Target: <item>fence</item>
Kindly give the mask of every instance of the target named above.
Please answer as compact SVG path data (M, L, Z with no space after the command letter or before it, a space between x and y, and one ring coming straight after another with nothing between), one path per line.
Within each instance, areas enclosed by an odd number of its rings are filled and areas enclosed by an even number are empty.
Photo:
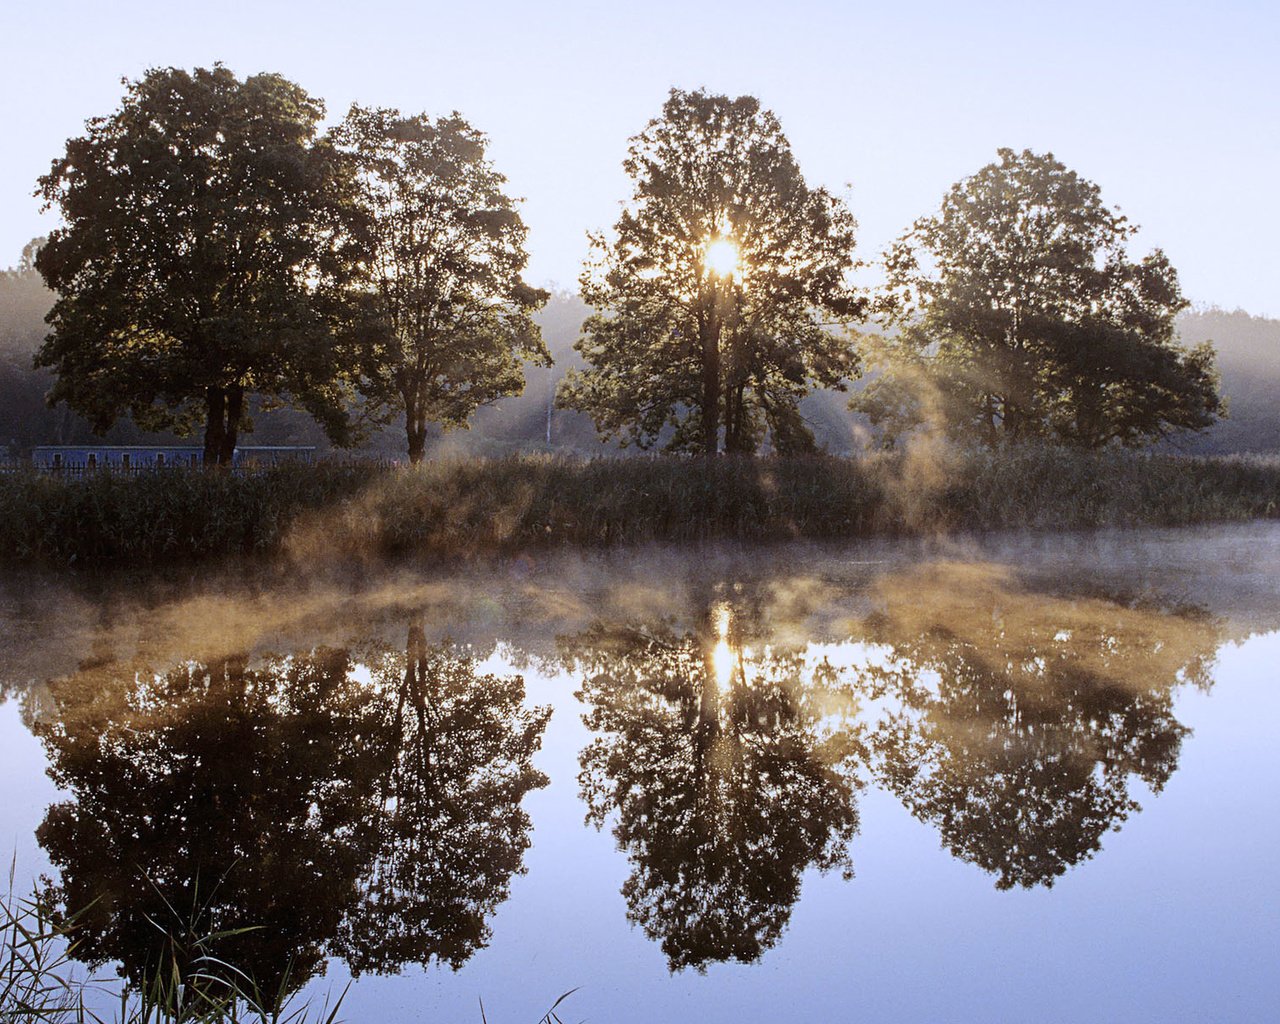
M157 465L136 464L132 465L108 464L93 466L50 465L38 467L31 462L0 462L0 475L35 475L74 480L93 478L99 475L122 477L135 477L162 474L178 474L203 471L203 464L191 465L176 462ZM285 466L310 466L364 468L387 471L406 468L408 464L404 461L379 458L338 457L322 457L313 461L298 460L256 461L250 460L222 468L236 476L250 476Z

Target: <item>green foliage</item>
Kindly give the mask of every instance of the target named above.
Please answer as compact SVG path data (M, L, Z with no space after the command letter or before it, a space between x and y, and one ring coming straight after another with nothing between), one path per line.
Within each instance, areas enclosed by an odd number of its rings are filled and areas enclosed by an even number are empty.
M327 506L372 484L380 475L377 466L287 465L244 475L194 473L176 470L131 476L99 472L82 480L62 479L30 471L0 475L0 548L4 558L81 565L182 562L226 555L262 555L279 548L287 524L305 510Z
M599 312L586 321L578 347L591 367L569 375L561 390L561 405L590 413L602 433L645 448L661 443L674 451L754 452L768 431L778 451L810 451L814 441L798 412L798 401L814 386L841 388L859 367L847 335L829 332L823 318L851 322L864 308L846 280L853 265L854 220L845 205L825 191L806 185L777 119L756 100L673 90L661 113L632 141L624 168L636 184L632 201L615 226L616 238L592 237L593 256L582 279L583 298ZM739 251L739 270L734 278L707 265L707 247L716 240L730 239Z
M9 891L0 898L0 1024L268 1024L335 1024L342 998L313 1016L307 1006L291 1006L282 992L266 994L254 989L244 975L212 954L212 945L229 936L194 930L188 922L180 939L189 946L183 951L190 968L184 975L172 972L173 963L163 964L132 987L84 973L77 961L82 953L83 915L59 912L42 892L26 899L14 896L11 877Z
M1175 343L1175 317L1186 305L1173 267L1159 250L1137 262L1129 259L1124 245L1137 229L1102 204L1098 187L1047 155L1001 149L999 160L951 187L938 214L918 220L886 256L888 281L882 307L900 328L881 354L884 372L853 404L893 433L928 420L958 436L986 443L1048 437L1092 449L1114 442L1134 446L1176 431L1207 428L1222 411L1211 345L1185 350Z
M207 464L228 462L244 417L246 393L292 397L316 413L337 437L344 429L325 317L324 293L342 277L344 260L332 241L336 165L328 148L313 143L324 105L278 75L260 74L241 81L220 64L209 70L158 69L127 85L124 101L114 115L92 119L39 183L45 203L59 208L66 225L52 232L36 263L58 298L49 317L53 330L37 359L59 375L49 400L64 401L102 431L127 411L146 429L190 429L204 419Z
M523 282L526 230L513 201L503 190L505 180L485 157L485 137L456 114L432 122L425 114L405 118L398 111L354 107L330 137L354 170L354 218L347 224L362 254L362 277L355 283L352 333L362 392L372 404L404 415L410 461L423 458L427 424L462 427L477 408L524 389L523 359L549 366L550 358L531 315L549 296Z

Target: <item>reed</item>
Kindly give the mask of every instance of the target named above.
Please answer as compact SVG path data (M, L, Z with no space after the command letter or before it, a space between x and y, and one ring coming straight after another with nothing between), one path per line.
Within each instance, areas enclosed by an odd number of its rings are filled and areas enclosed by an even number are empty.
M179 972L176 961L159 965L136 986L90 974L77 961L77 919L60 916L39 894L23 898L15 896L11 882L8 892L0 896L0 1024L306 1024L337 1024L341 998L317 1012L305 1003L292 1004L285 986L279 993L259 993L246 975L213 956L212 945L225 935L197 935L191 941L189 966ZM193 937L175 935L175 942Z
M647 542L696 543L717 540L764 542L798 538L832 539L991 530L1163 526L1242 520L1280 515L1280 461L1256 458L1198 458L1113 451L1094 453L1041 447L969 451L944 448L846 458L603 458L590 460L532 456L433 462L405 469L356 463L281 466L243 476L179 472L66 480L31 473L0 476L0 558L12 562L85 565L166 564L228 556L415 555L444 558L506 553L546 546L596 547Z
M0 894L0 1024L340 1024L341 997L318 1008L291 996L287 976L278 992L260 993L247 975L216 957L211 948L228 933L210 934L195 932L170 937L182 945L186 970L177 970L177 962L160 966L134 987L119 979L103 979L87 973L77 962L76 920L60 917L40 895L22 898L14 895L11 868L9 891ZM565 1024L556 1011L578 989L572 989L558 997L536 1024ZM479 1013L481 1024L488 1024L481 1001Z

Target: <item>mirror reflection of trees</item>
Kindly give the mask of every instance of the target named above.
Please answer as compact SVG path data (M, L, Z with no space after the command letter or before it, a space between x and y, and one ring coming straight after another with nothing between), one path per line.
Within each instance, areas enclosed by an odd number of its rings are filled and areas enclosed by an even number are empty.
M1044 593L992 565L936 563L881 575L865 595L873 610L846 618L848 640L837 645L773 644L775 637L806 637L805 619L847 596L828 592L821 608L775 606L762 613L749 585L719 589L733 601L693 600L704 612L693 630L666 624L598 625L564 642L564 656L581 672L586 725L597 735L581 754L580 784L590 823L609 827L633 866L623 889L630 919L661 945L673 969L731 959L752 961L776 943L789 918L805 867L849 869L849 845L858 825L855 798L860 779L870 778L898 797L913 815L937 829L946 850L992 874L999 889L1048 885L1095 852L1138 808L1137 790L1159 792L1176 769L1186 729L1174 716L1174 695L1185 684L1207 688L1222 632L1209 616L1114 595ZM807 579L769 584L773 594L817 592Z
M679 621L600 622L562 641L561 660L574 666L593 739L581 753L579 783L591 823L611 830L631 866L623 891L629 918L660 945L672 969L759 959L785 931L806 869L850 871L859 785L873 779L939 833L944 849L992 874L998 888L1047 885L1090 856L1174 773L1187 731L1174 714L1180 686L1208 686L1222 629L1210 618L1115 596L1046 593L991 565L934 563L883 573L864 587L810 574L672 594L671 606L691 608ZM548 781L532 766L550 711L526 706L522 680L482 674L469 647L431 643L419 617L399 643L365 639L352 649L312 648L284 657L200 656L173 664L172 651L187 646L157 634L127 657L117 632L75 673L51 680L23 698L67 799L50 809L39 836L58 872L57 893L68 912L82 911L82 951L91 961L118 960L135 980L163 960L187 957L195 933L252 928L220 937L215 952L266 988L300 984L338 955L359 973L433 961L457 967L488 941L490 922L523 864L531 829L522 798ZM811 644L817 634L846 638L843 643Z
M308 656L273 660L253 669L240 657L187 663L156 675L142 666L103 660L52 686L56 717L36 726L50 753L52 777L71 798L50 808L37 836L62 877L56 895L79 925L80 953L91 964L118 960L126 977L137 983L172 963L185 975L196 935L252 928L219 941L215 954L249 974L264 991L277 991L285 979L299 985L320 968L328 938L353 900L361 850L368 844L364 819L377 764L360 738L359 723L369 714L370 694L351 679L348 657L341 651L320 650Z
M381 695L370 739L379 752L373 855L363 866L359 882L361 898L344 924L338 949L354 971L393 971L404 963L424 963L433 958L457 968L489 940L489 917L508 896L511 876L523 872L523 856L530 843L531 822L521 803L526 793L549 782L531 763L551 714L549 707L525 709L522 677L477 676L473 662L447 645L428 645L422 624L410 626L406 654L385 657L375 664L375 690Z
M862 671L864 686L888 710L870 737L875 774L918 818L935 826L951 853L996 875L998 888L1045 886L1099 849L1104 836L1140 807L1131 790L1137 780L1157 794L1175 771L1186 729L1173 715L1174 690L1182 683L1208 687L1219 632L1207 617L1092 597L1053 597L1020 588L1005 572L982 566L941 565L881 581L882 612L869 620L869 636L885 654Z
M776 942L788 922L806 868L851 870L848 847L858 828L854 769L863 752L851 721L856 702L828 664L806 665L802 654L765 649L753 654L735 633L728 605L714 609L703 629L692 631L599 626L565 642L565 654L585 676L578 696L587 706L585 721L597 736L581 754L580 782L590 821L599 827L611 820L613 833L633 868L623 887L629 918L660 944L673 970L732 959L751 963Z
M412 628L407 651L374 650L371 672L356 664L349 650L323 648L254 660L239 656L192 660L162 671L102 654L71 676L50 682L51 703L35 727L50 756L50 773L69 798L51 807L37 835L60 875L53 892L66 914L76 916L82 958L93 965L115 960L133 983L153 975L160 965L186 972L197 949L232 965L262 992L285 994L322 970L326 956L344 955L354 970L387 970L435 958L456 967L488 938L487 919L506 897L511 874L521 869L531 823L519 806L524 794L547 781L529 764L548 718L545 709L523 710L523 680L481 675L466 648L427 643L421 626Z

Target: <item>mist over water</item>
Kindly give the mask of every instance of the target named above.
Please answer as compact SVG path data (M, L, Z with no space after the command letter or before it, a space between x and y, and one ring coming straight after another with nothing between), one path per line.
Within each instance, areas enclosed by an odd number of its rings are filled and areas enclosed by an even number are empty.
M255 929L224 941L218 953L259 982L318 999L358 975L343 1007L348 1019L471 1019L479 995L490 1019L531 1019L576 984L570 1014L595 1020L815 1018L926 1019L1256 1019L1279 995L1260 951L1280 932L1267 861L1277 836L1274 797L1257 790L1280 700L1267 670L1280 650L1280 528L1263 523L1237 527L758 548L644 549L597 555L524 556L447 570L420 565L298 566L268 574L235 567L184 579L7 577L0 586L4 830L16 843L19 882L44 874L50 896L86 920L85 956L136 977L174 946L153 923L191 907L209 930ZM1229 946L1239 955L1210 973L1205 958Z

